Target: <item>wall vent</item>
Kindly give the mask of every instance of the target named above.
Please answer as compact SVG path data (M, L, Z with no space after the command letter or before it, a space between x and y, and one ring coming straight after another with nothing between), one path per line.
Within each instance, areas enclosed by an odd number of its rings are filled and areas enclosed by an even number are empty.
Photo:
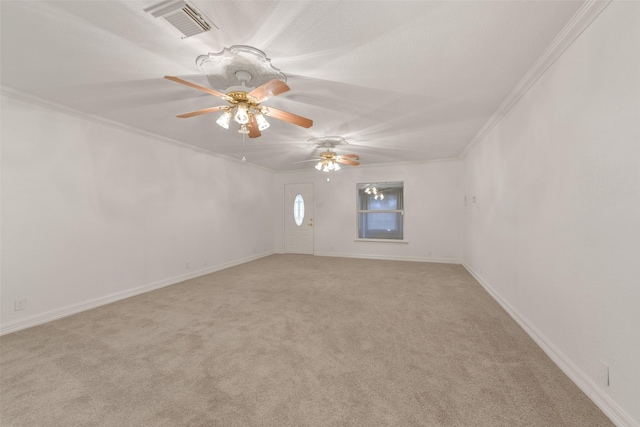
M170 24L181 32L185 38L211 30L212 26L219 28L211 22L193 6L182 0L166 0L153 6L144 9L144 11L157 18L164 18Z

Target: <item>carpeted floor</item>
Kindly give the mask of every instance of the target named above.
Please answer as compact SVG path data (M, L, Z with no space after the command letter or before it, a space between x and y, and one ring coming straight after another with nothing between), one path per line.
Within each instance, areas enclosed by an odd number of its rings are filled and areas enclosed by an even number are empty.
M5 426L516 426L612 426L600 410L573 384L460 265L317 257L303 255L275 255L5 336L0 339L0 425Z

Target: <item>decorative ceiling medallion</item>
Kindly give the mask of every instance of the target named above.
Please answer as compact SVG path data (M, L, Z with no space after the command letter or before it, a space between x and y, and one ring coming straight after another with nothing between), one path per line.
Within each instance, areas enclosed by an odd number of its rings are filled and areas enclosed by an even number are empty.
M271 80L276 79L286 82L286 76L277 68L273 67L269 58L259 49L243 45L234 45L219 52L199 56L196 60L197 67L206 74L210 84L217 89L226 91L231 89L246 88L256 88Z
M321 148L332 148L339 145L348 145L348 143L343 137L339 136L324 136L320 137L316 137L308 139L308 143L309 143Z

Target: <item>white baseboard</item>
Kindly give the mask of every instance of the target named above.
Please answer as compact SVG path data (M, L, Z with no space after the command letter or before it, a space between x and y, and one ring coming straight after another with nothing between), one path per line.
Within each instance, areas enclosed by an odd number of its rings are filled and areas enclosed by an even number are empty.
M640 427L640 425L634 420L614 401L581 369L559 349L543 334L499 294L470 267L466 263L461 263L469 272L484 288L527 333L550 358L611 420L617 427Z
M108 304L137 295L141 294L188 280L248 262L274 254L272 250L209 267L193 271L149 284L76 304L23 318L0 326L0 335L4 335L72 315Z
M353 258L366 259L385 260L400 261L423 262L457 264L462 264L461 260L455 259L426 257L404 256L383 255L365 254L352 254L346 253L324 252L316 252L314 256L338 257Z

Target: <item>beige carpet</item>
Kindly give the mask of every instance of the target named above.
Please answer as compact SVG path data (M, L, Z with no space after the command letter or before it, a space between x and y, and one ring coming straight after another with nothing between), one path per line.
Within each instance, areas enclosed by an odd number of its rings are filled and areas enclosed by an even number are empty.
M455 265L317 257L301 255L275 255L0 338L1 426L536 426L612 426L606 417L555 365L462 267Z

